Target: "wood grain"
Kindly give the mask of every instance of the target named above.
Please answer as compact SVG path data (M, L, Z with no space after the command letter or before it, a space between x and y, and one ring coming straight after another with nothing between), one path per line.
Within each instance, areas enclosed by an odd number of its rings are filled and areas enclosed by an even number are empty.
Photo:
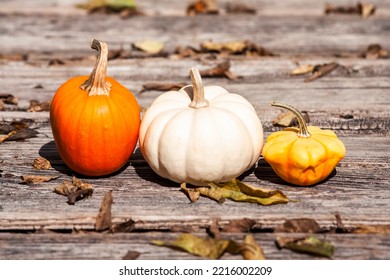
M256 15L226 15L227 0L220 1L221 15L185 17L186 1L141 1L140 6L146 15L122 19L116 15L89 15L73 6L80 1L51 0L45 1L6 0L0 6L0 72L1 94L11 94L19 99L18 105L6 105L0 112L0 124L27 119L39 133L37 137L17 142L0 143L0 259L121 259L129 250L138 251L141 259L194 259L198 257L149 244L153 239L172 240L182 231L203 235L216 218L222 226L235 219L251 218L255 221L253 233L269 259L312 259L316 257L277 249L274 243L276 236L299 237L301 233L274 233L275 229L288 219L301 218L314 218L324 231L323 237L336 246L335 259L390 259L390 238L388 232L358 234L334 232L337 212L347 228L390 225L390 169L389 148L390 114L389 110L390 68L389 59L364 59L361 54L369 44L378 44L390 51L389 2L384 0L369 1L377 6L376 14L364 20L358 15L324 15L324 4L317 1L301 0L284 2L247 0L242 2L256 8ZM250 40L274 52L278 56L264 57L229 56L232 73L242 77L235 80L220 78L204 78L205 85L219 85L248 99L254 106L262 122L266 138L272 132L280 129L272 125L272 120L282 111L269 105L272 100L284 101L309 112L312 125L334 130L345 144L348 153L328 180L314 187L295 187L282 182L263 159L238 179L262 187L282 190L292 201L285 205L263 206L228 201L221 204L203 197L195 203L190 203L177 184L161 178L152 171L138 149L120 172L104 178L84 178L68 169L57 154L50 127L48 112L27 112L31 100L49 101L62 83L73 76L90 74L96 55L88 46L92 38L106 40L111 50L130 50L133 42L146 39L155 39L164 42L167 53L165 57L116 59L110 60L108 73L134 93L140 105L147 108L161 92L153 90L140 93L143 85L149 83L190 83L188 68L195 66L202 70L220 63L224 58L206 55L196 58L180 58L173 52L177 46L198 48L201 42L211 39L217 42ZM134 232L109 234L93 232L104 194L111 190L113 195L112 222L116 224L134 219ZM94 186L94 195L73 205L66 204L67 198L53 193L54 187L75 175ZM288 73L299 64L317 65L335 61L341 66L331 73L312 82L304 83L306 76L291 77ZM59 176L57 180L28 186L22 182L21 175L40 175ZM49 159L53 168L46 171L35 170L31 164L38 155ZM223 237L242 240L244 234L227 234ZM237 259L241 256L224 255L224 259ZM350 1L342 0L336 4L351 5Z

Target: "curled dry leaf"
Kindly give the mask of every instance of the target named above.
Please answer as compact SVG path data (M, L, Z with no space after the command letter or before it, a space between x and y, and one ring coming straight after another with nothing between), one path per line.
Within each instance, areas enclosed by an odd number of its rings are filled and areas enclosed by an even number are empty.
M3 104L16 105L17 105L19 100L17 100L19 99L11 94L5 94L1 93L0 96L0 102L3 102Z
M335 248L332 244L326 241L320 241L316 236L313 235L303 238L277 237L276 243L279 248L284 248L289 249L295 252L302 253L311 254L319 256L331 258L334 254Z
M163 51L164 47L164 43L154 40L143 40L145 41L141 41L135 42L132 44L133 48L144 52L148 54L157 54Z
M29 184L36 184L51 181L56 179L60 177L58 176L50 176L32 175L22 175L21 178L24 183Z
M307 218L301 218L299 219L291 219L284 222L283 224L279 225L275 228L275 232L283 232L294 233L298 232L305 233L317 233L321 231L322 230L321 228L315 220Z
M51 166L50 161L49 161L43 157L37 157L39 158L35 158L33 163L33 167L38 170L46 170L51 168Z
M256 223L256 221L251 219L245 218L242 219L232 220L227 225L222 228L222 232L238 233L245 232L250 232L250 231Z
M195 189L187 188L186 183L182 183L180 189L180 191L184 193L189 199L192 202L194 202L198 200L200 196L200 192L199 191Z
M124 233L131 232L134 230L135 226L135 221L131 219L128 220L124 222L115 224L112 226L110 231L113 233Z
M253 235L251 234L247 234L249 235L246 235L243 243L241 246L240 252L245 260L265 260L265 258L263 250L256 241Z
M69 197L68 198L68 204L73 205L78 201L88 197L92 195L93 191L92 184L86 183L85 183L81 180L75 177L73 177L72 182L66 180L61 184L57 186L54 190L55 193Z
M388 50L382 48L382 46L378 44L372 44L367 47L367 48L361 55L361 57L363 57L367 59L374 59L387 58L390 56Z
M51 101L45 101L41 102L36 100L31 100L30 103L30 105L28 109L28 112L35 112L50 111Z
M177 239L171 242L166 242L158 240L152 241L153 245L170 247L170 248L178 250L183 250L191 254L211 259L218 259L225 253L229 246L231 246L232 241L229 240L219 239L208 237L198 237L188 233L183 233L177 237Z
M241 77L237 76L230 71L230 62L229 60L225 60L225 61L220 63L213 67L212 68L199 71L201 76L204 77L225 77L231 80L234 80L239 78Z
M134 251L129 251L121 258L124 260L133 260L138 259L138 258L141 254L140 252Z
M360 2L353 6L335 6L331 4L326 4L325 7L325 14L356 14L360 15L364 18L366 18L374 14L376 9L375 5L368 3L364 3Z
M290 127L299 126L298 121L296 117L296 115L289 111L281 113L273 120L272 119L272 124L277 127ZM307 112L308 111L301 111L302 114L306 123L309 123L310 122L310 118Z
M217 0L195 0L195 1L188 5L186 11L187 15L192 16L199 14L218 14L219 12L218 6L217 4Z
M136 0L88 0L86 4L76 5L80 8L86 9L90 14L98 13L101 14L120 14L121 18L126 18L133 15L143 15L143 13L137 9Z
M321 65L317 65L313 68L312 75L303 81L307 82L310 82L326 75L330 73L340 66L339 64L335 62L330 62L332 63L326 63Z
M104 196L99 211L99 213L96 219L95 228L96 231L103 231L111 228L112 224L111 210L112 202L113 202L112 191L108 191Z
M171 91L177 91L187 85L184 83L146 83L148 84L143 84L142 87L141 91L138 93L142 93L146 91L164 91L162 92Z
M202 42L200 46L202 52L211 52L224 53L228 55L233 55L231 54L238 55L243 54L247 56L275 56L275 54L261 46L260 46L253 42L248 40L242 41L217 42L209 41Z
M310 64L303 64L292 70L291 70L289 74L292 76L298 75L302 75L310 73L314 70L314 66Z
M158 240L152 241L152 245L165 246L170 248L187 252L191 254L205 258L214 259L218 259L226 253L229 253L234 255L241 254L245 260L265 260L262 249L257 243L252 235L247 235L243 243L238 242L231 240L208 237L198 237L188 233L183 233L177 237L177 239L171 242L167 242Z
M229 14L256 14L256 9L249 6L243 3L227 3L226 6L226 12Z

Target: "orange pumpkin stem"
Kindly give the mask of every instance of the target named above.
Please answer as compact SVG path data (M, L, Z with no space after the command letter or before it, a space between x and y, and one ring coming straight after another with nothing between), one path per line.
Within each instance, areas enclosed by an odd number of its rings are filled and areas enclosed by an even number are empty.
M311 136L308 130L306 122L302 114L299 110L292 106L278 101L272 101L271 104L273 106L280 107L288 110L292 112L296 117L298 121L299 127L298 137L307 138Z
M190 69L190 76L192 81L193 93L193 97L192 101L189 106L190 107L196 109L207 107L209 106L209 102L204 98L204 89L201 77L198 69L194 67Z
M91 73L89 77L80 87L82 89L88 92L89 96L104 95L108 96L111 88L111 84L106 81L106 77L108 57L108 47L106 43L94 39L91 43L91 48L96 50L99 52L97 58L94 68Z

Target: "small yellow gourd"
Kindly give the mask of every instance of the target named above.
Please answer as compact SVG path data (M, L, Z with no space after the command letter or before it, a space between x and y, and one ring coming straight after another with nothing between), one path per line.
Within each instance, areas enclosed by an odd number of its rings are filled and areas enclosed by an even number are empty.
M330 130L323 130L319 127L307 125L300 111L289 105L275 101L271 105L287 109L293 112L296 116L299 124L299 128L295 128L291 127L271 134L267 139L262 152L264 158L271 166L277 175L285 181L295 185L308 186L316 184L327 178L341 159L345 156L346 150L344 144L339 140L334 132Z

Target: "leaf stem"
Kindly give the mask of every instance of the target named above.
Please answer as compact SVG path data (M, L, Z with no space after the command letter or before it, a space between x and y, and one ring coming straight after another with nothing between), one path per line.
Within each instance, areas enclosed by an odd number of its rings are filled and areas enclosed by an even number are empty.
M296 117L298 121L299 127L299 129L298 136L304 138L308 138L311 136L308 130L306 122L302 114L299 110L292 106L278 101L272 101L271 104L273 106L280 107L288 110L292 112Z
M93 96L106 95L108 96L111 88L111 84L106 80L106 75L108 60L108 47L106 43L93 39L91 43L91 48L97 50L98 54L96 62L94 68L91 73L89 77L80 87L82 89L88 92L89 96Z

